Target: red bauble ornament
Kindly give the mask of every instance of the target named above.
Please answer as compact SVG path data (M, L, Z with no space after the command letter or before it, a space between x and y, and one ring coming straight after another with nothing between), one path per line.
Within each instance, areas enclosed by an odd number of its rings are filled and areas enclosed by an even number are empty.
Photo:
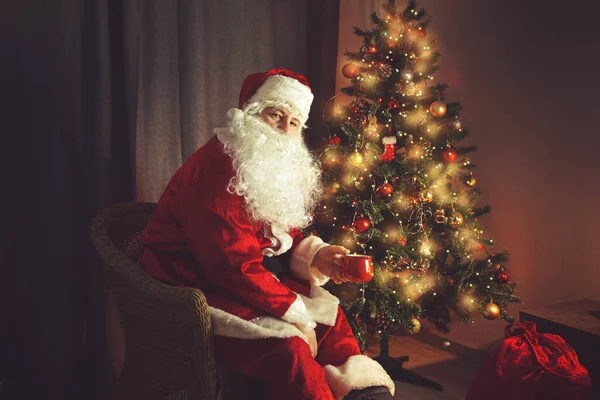
M329 143L332 145L336 145L336 146L340 144L341 143L341 139L337 136L334 136L330 138Z
M354 221L353 226L355 230L359 233L363 233L367 231L371 226L371 224L370 220L366 217L359 217Z
M455 162L457 158L457 154L456 150L450 147L449 147L442 151L441 156L442 160L447 164L451 164Z
M381 196L388 196L393 193L393 186L391 185L392 184L386 183L382 185L377 189L377 194L379 194Z
M404 246L406 245L407 241L407 237L402 235L398 237L397 241L399 245Z
M509 276L507 272L503 270L499 270L496 272L494 277L496 282L500 284L504 284L508 282L509 280Z
M418 32L420 37L426 37L426 30L424 29L419 29Z
M354 64L350 63L343 65L342 72L343 76L349 79L355 78L359 73L358 69Z
M400 107L399 103L395 100L393 99L388 102L388 109L392 110L397 109Z

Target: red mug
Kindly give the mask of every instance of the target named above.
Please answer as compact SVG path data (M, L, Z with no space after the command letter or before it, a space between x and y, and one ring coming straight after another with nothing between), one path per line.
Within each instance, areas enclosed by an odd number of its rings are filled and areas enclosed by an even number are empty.
M344 264L341 268L342 276L344 279L352 282L369 282L373 277L374 270L371 256L356 254L343 255L342 260Z

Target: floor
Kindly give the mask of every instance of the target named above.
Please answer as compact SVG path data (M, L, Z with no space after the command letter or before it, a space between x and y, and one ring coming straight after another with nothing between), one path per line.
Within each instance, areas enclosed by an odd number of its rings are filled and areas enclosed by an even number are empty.
M416 339L417 336L399 336L390 338L390 356L397 357L408 355L410 359L404 364L405 368L440 383L445 387L442 392L432 389L401 382L396 382L396 390L395 399L402 400L461 400L465 399L469 386L478 368L480 357L465 353L459 349L445 350L438 345L421 340ZM368 354L375 357L379 352L378 340L374 339L369 342Z

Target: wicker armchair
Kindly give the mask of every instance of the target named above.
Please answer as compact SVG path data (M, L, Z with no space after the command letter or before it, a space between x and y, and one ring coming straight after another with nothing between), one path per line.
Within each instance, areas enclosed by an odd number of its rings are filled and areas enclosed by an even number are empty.
M162 284L152 279L135 264L139 255L139 244L137 238L148 222L156 205L152 203L128 203L111 206L99 213L94 219L91 232L93 244L108 267L112 294L116 302L124 334L126 354L123 368L118 378L117 391L119 399L168 400L214 400L217 396L217 371L215 365L210 313L203 293L199 289L174 287Z

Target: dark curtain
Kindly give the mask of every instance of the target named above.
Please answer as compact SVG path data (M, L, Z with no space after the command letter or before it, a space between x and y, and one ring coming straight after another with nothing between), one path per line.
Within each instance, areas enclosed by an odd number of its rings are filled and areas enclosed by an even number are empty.
M309 118L309 129L307 133L307 142L311 148L319 148L328 137L328 133L323 117L333 104L330 100L335 94L338 45L339 11L340 5L339 0L308 0L307 15L309 26L307 30L307 47L306 76L312 87L315 97Z
M3 99L9 100L3 120L5 133L15 138L15 174L3 197L14 200L6 210L10 221L6 228L11 239L4 248L3 305L6 310L2 318L2 362L3 399L106 399L111 388L111 374L105 346L105 315L106 283L105 274L90 244L90 222L96 212L109 204L134 200L131 135L127 128L124 76L120 1L64 0L59 2L41 1L3 2L2 34L5 52L1 68Z
M0 225L2 258L0 336L0 378L2 399L106 399L112 396L114 381L106 350L106 307L107 285L105 272L90 243L90 222L99 210L111 204L135 200L140 184L135 177L149 175L139 170L141 149L152 139L160 141L161 135L174 133L169 126L152 121L172 121L188 135L177 140L176 159L169 161L171 172L208 137L190 105L203 110L202 104L223 109L237 104L237 91L245 74L274 67L293 68L307 75L316 94L308 142L320 141L320 109L334 91L339 0L294 2L256 0L226 5L218 1L141 2L136 0L3 1L0 7L0 39L4 48L0 71L2 98L2 141L5 154L4 222ZM160 89L174 72L188 81L177 83L182 90L173 92L178 105L169 117L153 114L163 93ZM178 53L176 66L165 51L165 39L159 32L174 35ZM268 45L254 39L250 48L235 40L251 37L254 30L274 39ZM247 16L254 17L249 32L228 32ZM161 156L159 147L145 147L146 166L152 163L152 155ZM277 32L287 29L289 37L300 44L291 49ZM228 64L227 59L216 55L233 51L233 58L246 66ZM180 115L181 103L192 111ZM259 30L270 22L270 33ZM244 4L236 13L230 10L237 4ZM215 115L209 125L221 123ZM261 14L252 7L272 11ZM199 18L211 14L221 19ZM210 30L198 24L210 23ZM155 70L149 62L157 62Z
M127 6L126 20L127 58L130 69L131 98L135 99L135 110L131 115L136 132L136 163L137 199L156 202L170 178L186 159L213 135L213 129L224 124L227 110L236 106L242 80L250 73L276 68L288 68L302 74L309 74L319 90L327 73L321 46L331 41L321 25L327 16L333 15L337 1L259 0L244 1L234 0L167 1L124 0ZM336 21L327 27L337 26Z

